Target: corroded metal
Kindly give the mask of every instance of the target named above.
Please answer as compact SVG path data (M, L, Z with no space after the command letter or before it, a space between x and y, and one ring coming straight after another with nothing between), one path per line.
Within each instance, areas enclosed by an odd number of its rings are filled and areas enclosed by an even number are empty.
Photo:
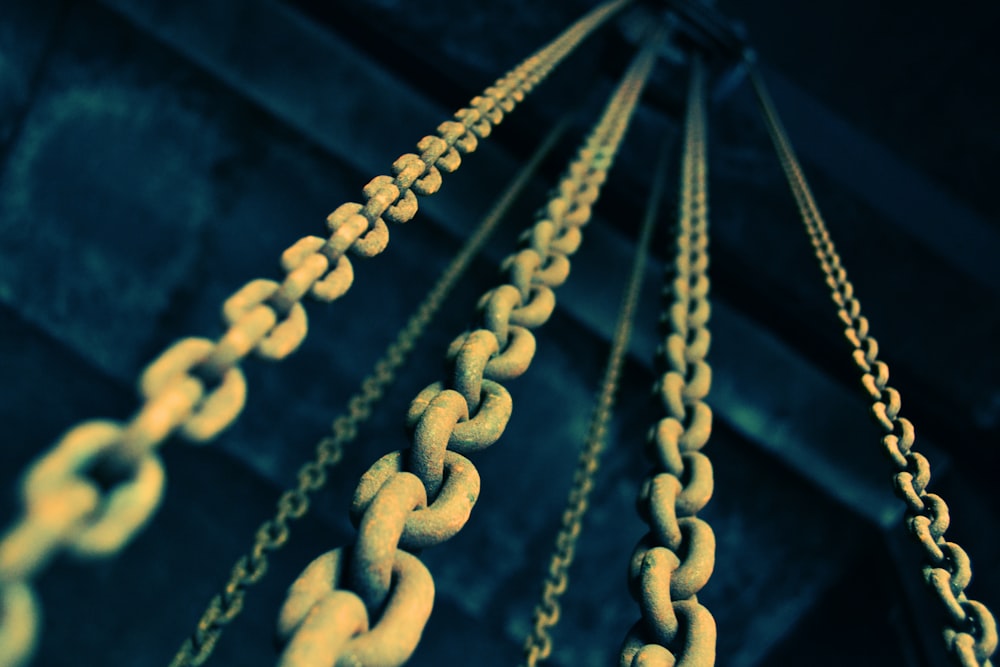
M642 619L630 629L619 656L622 667L685 665L709 666L715 663L716 629L712 615L695 597L713 573L716 541L711 527L696 515L710 500L714 486L711 462L700 450L707 442L711 432L712 411L704 400L711 386L711 369L706 361L710 340L707 324L710 316L709 304L706 128L703 67L699 58L693 59L686 118L675 257L663 293L669 299L661 319L668 334L660 350L665 369L656 387L666 415L650 430L649 441L655 468L641 488L637 507L651 530L636 546L628 569L630 589L642 612Z
M227 328L217 341L189 337L175 343L150 364L141 383L143 402L136 414L120 428L112 446L106 449L98 466L113 470L113 479L125 472L157 465L155 450L174 433L198 442L211 440L236 420L245 403L246 383L239 363L252 352L270 361L285 357L299 345L309 329L300 301L307 294L324 302L341 297L350 287L354 273L346 253L368 258L382 252L388 244L388 222L403 224L417 215L418 197L434 194L442 185L442 172L450 173L459 168L463 155L471 153L519 102L589 35L631 0L610 0L592 10L548 44L503 76L417 144L418 153L406 153L392 164L392 176L378 175L363 188L364 203L347 202L328 216L329 237L303 237L282 254L283 281L279 282L255 280L244 285L228 300L224 312ZM0 540L0 654L10 666L29 660L37 621L20 615L35 606L12 602L37 570L81 532L89 532L111 509L120 507L115 489L103 493L98 484L83 480L82 485L62 486L25 505L21 518ZM74 427L26 473L43 464L69 443L89 438L94 430L91 421ZM69 490L97 497L87 499L85 505L63 503L55 514L50 499L63 498ZM118 541L123 546L148 520L151 510L130 524ZM31 639L21 639L30 628Z
M402 664L410 656L420 637L433 605L434 585L430 573L418 558L402 550L396 551L388 562L393 584L378 621L374 626L369 627L369 614L362 599L353 592L342 588L351 557L349 549L337 549L321 556L309 564L290 589L278 621L277 633L279 638L287 642L278 663L279 667L296 667L300 665L379 665Z
M657 219L663 183L666 179L669 141L665 139L661 158L654 174L652 190L634 255L631 271L623 294L601 387L578 459L572 483L542 589L542 597L534 609L533 626L524 643L524 660L526 665L533 667L550 656L552 649L552 638L549 631L558 621L561 615L560 598L569 585L568 573L573 561L584 518L589 506L589 499L607 440L607 432L619 387L619 381L632 332L646 266L648 250Z
M991 611L980 602L968 599L964 591L971 578L971 560L962 548L944 537L950 521L947 504L939 495L925 492L930 480L930 467L926 458L912 448L916 439L913 424L900 414L901 400L899 391L889 385L889 367L878 358L879 348L877 341L870 333L869 321L861 313L861 307L787 135L752 57L748 57L747 64L769 133L778 155L844 330L845 336L852 349L852 359L861 372L861 384L867 397L872 401L871 413L883 434L882 446L896 472L892 480L896 494L906 505L905 522L911 534L922 550L925 563L922 569L924 579L942 605L946 623L943 633L947 649L958 665L988 667L998 644L997 623Z
M510 208L534 177L540 164L550 153L566 130L567 124L564 120L553 128L532 157L512 180L479 225L441 274L437 281L374 366L373 370L360 384L360 390L348 402L349 411L334 419L332 433L318 442L313 459L300 468L296 487L285 491L279 499L275 515L260 525L249 553L237 560L222 591L211 599L191 636L184 641L171 663L171 667L200 666L209 658L225 627L240 614L247 589L262 579L267 569L270 553L280 548L287 542L291 521L303 517L310 509L311 496L326 484L326 471L341 460L344 447L355 439L359 426L366 421L436 314L465 275L472 261L496 230ZM398 459L384 461L384 468L374 466L367 477L371 486L360 485L354 506L366 507L377 489L389 475L381 470L402 470ZM405 548L421 548L420 531L408 523L400 542ZM450 519L437 512L415 521L421 525L446 522ZM446 457L445 468L449 475L458 475L458 467ZM495 402L504 398L488 394L486 401ZM302 262L293 257L290 262L297 266ZM434 505L442 501L441 493ZM471 502L464 516L471 510Z
M502 355L515 338L513 322L521 309L535 308L517 323L522 341L553 312L547 299L539 309L531 305L568 275L569 262L561 244L565 238L574 251L578 244L572 231L586 224L653 65L663 36L658 31L647 40L608 103L600 119L538 219L544 231L524 235L525 248L503 262L509 282L489 292L480 302L480 328L461 335L448 351L453 370L448 380L430 385L414 399L408 416L413 430L412 446L380 460L365 474L356 492L354 518L360 534L354 546L319 557L292 586L279 620L279 632L288 642L281 665L300 667L336 664L373 664L389 666L402 664L414 651L427 619L421 606L407 620L406 629L382 645L372 639L375 629L397 621L393 600L402 594L403 584L388 576L402 557L414 558L399 548L409 528L441 502L450 507L435 530L423 530L419 543L427 547L446 540L463 525L479 492L478 475L472 476L471 462L452 452L476 450L496 441L510 417L510 402L505 390L490 374L490 360ZM333 657L328 643L333 636L340 646L346 628L333 626L348 613L330 608L339 603L357 610L357 599L363 603L371 631L359 633L350 640L373 648L364 658L348 647ZM515 377L528 368L530 360L504 366L501 375ZM331 619L328 633L320 630L311 620L320 616ZM483 419L483 425L457 436L463 426ZM348 559L345 572L326 563ZM452 471L461 466L462 474L447 474L450 458ZM362 626L351 616L349 629ZM464 490L468 502L455 501ZM419 492L414 485L416 478L423 485Z

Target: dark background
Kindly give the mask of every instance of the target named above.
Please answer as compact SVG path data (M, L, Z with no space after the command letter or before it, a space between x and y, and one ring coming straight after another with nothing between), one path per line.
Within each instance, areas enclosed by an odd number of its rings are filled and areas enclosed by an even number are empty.
M278 255L302 234L324 234L324 217L479 91L591 7L590 2L405 2L46 0L0 4L0 392L2 519L15 520L19 472L79 419L125 419L137 408L133 384L145 363L182 335L217 336L221 301L251 277L279 277ZM1000 108L995 91L1000 10L992 3L837 2L789 3L768 0L718 5L749 37L863 305L934 473L931 489L950 502L953 520L947 537L969 550L975 575L968 593L996 609L1000 599L996 477L1000 420L996 198ZM833 310L742 71L713 60L710 136L715 431L707 450L715 465L716 495L703 513L719 540L715 575L699 597L717 619L719 664L940 665L939 612L920 584L916 552L900 527L901 509ZM475 299L499 280L496 267L552 186L631 55L629 21L653 15L625 14L589 40L502 125L405 227L392 229L389 250L375 259L355 262L357 283L333 306L309 303L310 335L301 350L280 365L248 360L249 403L237 423L209 447L166 442L167 494L149 526L117 557L88 564L61 557L36 582L45 616L37 665L165 665L316 442L461 241L558 117L573 109L573 128L414 354L413 362L331 480L217 649L217 665L272 664L274 619L285 589L310 559L353 538L346 510L358 476L382 453L407 446L401 416L417 390L443 377L443 350L473 319ZM646 93L551 321L538 332L539 351L529 373L511 384L515 413L502 442L476 458L484 488L469 525L452 541L422 554L438 585L434 614L412 664L512 664L527 631L602 367L660 137L677 138L686 79L678 50L667 49ZM638 485L648 469L640 447L651 417L649 396L660 268L671 247L660 232L609 444L555 637L555 665L609 665L638 610L623 584L628 554L645 529L633 510ZM668 211L673 209L677 168L670 175Z

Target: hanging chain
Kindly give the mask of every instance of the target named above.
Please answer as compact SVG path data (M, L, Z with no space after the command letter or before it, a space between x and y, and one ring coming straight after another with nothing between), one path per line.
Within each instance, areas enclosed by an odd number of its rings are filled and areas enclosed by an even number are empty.
M420 153L405 153L392 164L392 176L376 176L363 188L364 203L344 203L327 218L330 237L307 236L298 240L282 254L283 282L254 279L235 292L223 305L223 317L229 329L216 341L191 337L177 341L144 369L139 381L143 404L127 424L95 419L73 427L25 472L22 488L24 513L0 541L0 665L21 665L29 659L36 641L37 603L30 581L63 548L83 557L104 557L118 552L149 519L161 500L165 474L156 450L174 432L193 442L209 442L236 419L245 404L246 382L239 363L252 352L268 360L281 360L299 347L307 333L307 318L301 300L308 294L326 303L340 298L353 283L353 269L346 253L368 258L383 252L389 240L386 220L401 225L417 215L417 198L438 192L443 173L456 171L464 154L471 154L513 108L590 34L630 1L612 0L592 10L550 43L506 74L416 145Z
M441 274L436 283L361 384L361 390L348 400L348 413L338 416L332 423L332 434L321 439L316 447L314 459L299 468L297 486L284 492L279 499L275 516L258 527L251 551L238 559L222 592L213 597L190 637L186 639L171 663L171 667L201 666L211 655L223 631L242 611L246 589L261 580L268 568L268 554L281 548L289 539L290 521L302 518L310 509L310 497L325 485L327 471L341 460L344 446L356 439L359 427L364 424L431 321L504 217L534 176L538 168L565 132L568 122L564 120L554 127L529 161L513 179L480 224Z
M669 331L659 353L667 368L655 387L662 400L666 414L650 432L649 442L656 469L644 482L638 498L639 511L652 530L636 545L629 566L630 590L640 606L643 618L630 629L619 657L622 667L685 665L710 666L715 663L716 631L714 616L695 597L714 572L715 536L709 524L696 516L712 496L714 484L711 462L701 451L711 435L712 411L704 401L711 386L711 369L706 360L711 338L707 325L710 316L708 266L706 119L704 105L704 77L701 60L693 60L687 108L675 260L663 292L670 300L661 320Z
M485 293L478 304L483 328L460 335L449 348L448 357L455 371L447 383L438 381L421 391L411 404L407 420L414 433L412 448L383 455L361 478L351 512L359 533L353 545L326 553L312 562L292 585L280 614L278 632L288 642L280 661L281 666L349 664L401 665L415 650L433 605L434 583L424 564L410 552L445 542L464 526L479 495L480 475L466 455L487 448L499 439L513 410L510 394L500 382L521 376L530 365L536 346L531 330L549 319L555 306L554 288L564 283L570 271L569 255L575 253L582 239L581 229L587 222L652 67L663 37L649 38L611 98L601 118L533 226L522 237L523 249L509 256L501 265L511 281Z
M576 544L582 529L582 521L589 506L589 498L600 463L600 457L606 446L607 432L619 386L619 380L634 324L635 313L640 295L650 241L658 213L663 183L666 179L669 140L665 136L661 159L656 168L646 213L637 243L631 272L622 300L603 379L583 447L579 456L566 506L543 588L542 600L535 606L533 628L524 643L525 665L533 667L550 656L552 649L552 639L548 630L560 620L561 611L559 599L568 587L568 572L575 556Z
M915 439L914 427L908 419L900 416L901 394L888 384L890 372L886 363L878 359L878 342L869 332L869 322L861 313L861 307L808 185L803 172L763 81L752 61L748 59L750 77L762 108L766 123L832 297L847 338L853 349L852 358L862 374L862 386L872 402L871 414L883 431L882 445L895 469L894 490L906 505L905 522L911 534L922 549L926 562L922 569L923 577L942 604L948 623L944 630L946 646L956 663L963 666L989 666L998 641L996 620L988 608L980 602L968 599L964 591L971 578L971 561L961 546L945 540L944 535L950 523L948 507L940 496L924 491L930 482L930 467L926 458L912 449Z

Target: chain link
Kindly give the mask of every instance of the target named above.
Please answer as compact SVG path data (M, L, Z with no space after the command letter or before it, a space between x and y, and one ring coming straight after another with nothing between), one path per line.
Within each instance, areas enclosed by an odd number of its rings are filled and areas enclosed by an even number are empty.
M582 522L589 505L589 499L600 464L600 457L606 447L607 433L619 386L619 381L633 328L644 275L648 251L662 196L662 185L666 178L669 141L665 138L661 157L655 171L649 201L636 248L631 271L622 299L605 371L586 437L578 459L571 487L542 590L542 598L534 609L533 628L524 641L525 665L533 667L550 656L552 649L552 640L549 629L558 623L561 615L560 598L568 587L568 572L574 560L576 545L582 530Z
M346 253L368 258L382 252L389 241L386 220L401 225L417 214L417 197L436 193L442 184L442 172L455 172L463 154L471 153L496 125L580 43L631 0L611 0L593 9L550 43L503 76L417 144L418 153L405 153L392 164L392 176L378 175L363 188L364 203L346 202L328 216L329 237L304 236L282 253L283 281L252 280L235 292L222 307L227 330L217 341L188 337L173 344L148 366L139 381L143 404L126 424L112 425L116 433L110 444L106 439L108 422L89 420L72 428L28 469L25 480L34 478L37 470L66 463L42 483L23 486L23 516L0 540L0 654L4 665L19 665L29 660L35 640L36 609L29 579L62 548L101 556L116 552L148 521L159 501L162 484L147 484L151 470L163 470L155 451L174 432L193 442L208 442L233 423L244 407L247 384L239 363L252 353L269 360L280 360L298 348L309 330L301 299L308 294L326 303L342 296L352 285L354 271ZM131 488L138 484L155 490L134 503L138 493L112 488L105 493L93 478L95 473ZM224 616L239 608L241 596L233 589L219 606ZM83 467L71 465L78 449L101 451ZM260 556L246 564L249 573L259 572ZM101 541L95 551L79 543Z
M751 80L762 108L766 123L835 305L847 339L853 349L852 358L862 375L861 383L872 404L871 413L883 432L882 445L896 472L893 482L896 493L906 505L905 523L922 550L926 562L922 569L923 577L942 604L948 623L944 630L946 645L956 664L989 666L998 643L997 626L994 616L983 604L967 598L964 591L971 578L970 560L962 548L943 537L950 521L947 504L940 496L925 491L931 479L927 458L912 449L915 440L914 427L908 419L900 416L901 400L899 392L889 385L889 368L878 356L879 347L876 339L869 334L869 322L861 313L861 307L795 154L764 83L751 59L747 61Z
M509 282L485 294L479 307L483 328L459 336L448 351L453 377L425 388L413 401L407 417L413 433L412 448L387 454L365 473L355 495L352 512L359 533L354 545L327 553L315 560L293 584L279 618L279 634L287 643L279 664L286 666L345 664L401 665L413 654L430 612L434 593L433 581L423 564L404 550L428 547L447 540L465 525L479 492L479 474L465 455L489 446L499 438L512 414L510 393L496 380L514 378L528 369L534 349L532 327L541 326L553 310L552 288L566 278L564 272L548 270L567 257L566 246L575 246L570 229L585 225L622 139L662 39L658 36L647 41L611 98L601 118L539 216L536 226L522 237L525 248L503 262ZM489 364L507 355L496 375ZM509 359L515 344L523 358Z
M715 663L716 631L713 615L695 597L707 582L714 568L715 538L711 527L696 515L710 500L714 488L712 465L701 451L710 436L712 411L704 401L711 386L711 370L706 360L709 346L708 247L706 123L704 104L704 76L701 61L696 57L692 63L686 120L675 259L668 271L664 294L669 300L661 319L668 336L658 352L666 369L656 386L666 414L649 433L649 445L656 467L641 487L637 508L652 530L635 547L629 567L630 589L642 612L642 619L630 629L619 656L622 667L685 665L711 666Z
M354 440L361 425L366 421L436 313L465 274L472 261L495 231L511 206L518 198L565 131L568 122L563 121L552 130L526 165L522 168L446 268L410 318L361 384L361 390L348 400L348 412L337 417L332 426L333 433L318 442L314 458L299 469L297 486L284 492L279 499L275 515L260 525L250 552L238 559L222 592L213 597L197 624L195 631L184 642L171 663L171 667L192 667L204 664L211 655L225 627L241 612L246 590L265 575L268 565L268 553L282 548L289 537L290 521L302 518L310 509L311 496L325 486L327 471L341 460L344 447Z

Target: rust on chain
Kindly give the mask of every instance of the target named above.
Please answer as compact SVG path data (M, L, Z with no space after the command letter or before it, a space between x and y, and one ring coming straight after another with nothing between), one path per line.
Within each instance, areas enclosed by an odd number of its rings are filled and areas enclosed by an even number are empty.
M585 514L589 506L589 499L600 464L600 458L606 447L607 433L619 387L619 381L632 332L647 261L648 250L657 218L658 208L667 169L667 148L671 142L665 137L661 159L654 175L652 192L635 251L632 267L622 298L603 377L586 436L578 458L570 490L542 589L542 597L534 609L533 626L523 644L524 664L533 667L550 656L553 644L550 630L558 621L561 614L560 599L568 586L568 574L573 561ZM554 229L548 221L542 231L530 237L534 247L551 248ZM588 188L588 201L593 201Z
M452 537L465 525L478 498L480 486L479 473L469 460L457 452L447 451L444 458L444 483L437 496L428 506L415 509L407 513L399 541L401 547L410 550L416 550L440 543ZM376 496L387 482L405 470L403 452L395 451L385 455L369 468L359 482L351 508L351 516L359 530L362 517L366 516Z
M707 667L715 664L716 630L713 615L697 601L697 593L707 584L715 564L715 537L710 525L696 516L712 497L714 482L711 461L699 451L707 442L711 432L711 410L704 401L711 386L711 368L705 360L709 349L708 248L706 124L703 65L697 56L693 57L685 126L678 217L673 266L668 269L664 295L667 299L661 321L668 333L658 352L665 369L655 388L666 414L649 432L649 450L656 466L641 487L637 506L651 530L635 547L628 569L630 591L640 606L642 617L627 634L619 657L621 667L688 665Z
M352 592L343 589L341 585L350 565L350 553L338 548L315 559L303 572L290 589L278 621L277 632L278 638L287 642L278 663L280 667L296 667L303 664L340 665L374 665L401 664L408 659L419 640L433 604L434 586L431 575L419 559L404 551L396 551L390 564L392 586L377 623L372 627L364 602Z
M314 458L299 469L297 487L285 491L279 499L276 514L260 526L250 552L238 559L222 592L213 597L198 622L195 631L183 643L171 662L171 667L201 666L210 657L225 627L241 613L246 590L262 579L267 570L269 553L281 548L288 539L290 522L304 516L310 508L311 497L326 484L328 470L342 459L344 447L354 440L360 427L368 418L432 319L465 274L472 261L495 231L511 206L518 198L566 130L568 122L563 120L553 128L531 158L509 184L448 266L374 366L373 370L361 383L361 389L348 402L349 410L334 420L331 433L316 444ZM420 530L428 530L425 524L439 524L430 530L446 531L449 519L433 513L418 529L407 524L400 543L406 548L420 548ZM309 241L285 258L291 267L301 264L300 256L316 250L325 241L313 236L314 241ZM505 389L495 395L489 393L495 383L483 384L488 393L484 403L492 407L495 403L510 404L510 398ZM446 457L445 472L459 469Z
M329 238L305 237L295 242L282 256L283 281L250 281L229 299L224 313L227 329L217 341L192 337L180 340L150 364L150 368L167 369L157 382L143 382L143 402L136 413L121 429L114 446L106 451L101 466L115 470L112 478L146 461L174 433L198 442L209 441L233 423L243 408L246 389L240 364L251 352L269 360L279 360L298 348L309 330L300 301L306 294L324 302L339 298L350 288L354 272L344 253L367 258L382 252L388 244L387 221L402 225L418 213L418 196L432 195L442 186L441 172L454 172L460 165L463 154L470 154L503 118L590 34L631 1L609 0L589 12L549 43L500 78L417 144L418 153L406 153L392 164L393 175L377 175L362 189L364 203L348 202L338 207L327 219ZM25 508L19 520L0 540L0 551L9 559L24 560L26 555L9 553L25 546L25 532L46 532L30 526L40 515ZM68 536L86 528L88 519L77 512L73 521L64 521L59 534L45 539L46 551L31 547L28 552L40 566L67 542ZM0 560L0 600L13 599L7 589L30 581L4 569ZM7 625L36 628L37 623L0 615L0 639L8 636ZM13 666L30 660L29 650L3 648ZM65 441L88 433L85 423L71 428L51 451L57 451ZM147 522L151 511L124 533L123 544ZM30 646L34 642L19 642L19 646Z
M402 471L388 477L372 498L358 520L358 539L351 553L348 584L350 588L362 598L370 614L380 612L389 592L395 555L407 520L412 512L426 508L427 494L421 479L412 473Z
M895 491L905 504L905 522L911 534L922 550L925 562L922 573L926 582L942 605L947 621L944 631L946 647L956 663L965 666L989 666L998 644L997 624L994 616L986 606L966 596L965 589L971 577L970 560L962 548L943 537L950 521L946 502L938 495L925 492L931 478L927 458L912 449L915 439L913 423L900 415L901 399L899 392L889 385L889 368L878 356L878 342L870 333L869 321L861 313L861 306L807 182L796 155L751 55L747 59L748 70L771 138L797 205L812 246L844 329L845 337L852 348L852 358L861 373L861 385L872 403L871 414L883 433L882 446L896 471L893 481Z
M515 343L522 350L499 366L498 374L517 375L526 370L535 346L512 323L515 314L536 292L536 277L522 274L514 253L505 263L509 282L490 292L480 301L481 328L458 337L447 354L453 370L448 379L428 386L413 400L407 418L414 435L411 448L382 457L364 475L356 490L353 515L360 535L353 547L327 553L313 564L325 572L317 578L309 567L293 584L279 620L279 633L288 642L283 665L376 664L388 667L402 664L414 651L427 619L422 607L406 620L408 632L382 644L373 638L378 628L396 621L392 604L403 584L386 575L402 557L413 558L403 548L429 547L448 539L465 525L479 492L479 477L471 463L460 454L481 449L497 441L510 416L511 403L508 392L497 381L486 379L492 360L502 357ZM609 101L601 117L562 180L557 195L540 214L539 224L553 225L552 238L561 238L566 227L586 225L592 205L622 140L663 37L659 30L649 36ZM362 662L347 649L331 660L327 636L338 640L358 624L323 631L308 622L321 614L332 623L347 615L331 609L335 593L350 591L365 603L372 631L359 633L347 644L364 642L373 649ZM530 265L541 273L562 264L551 257L567 255L550 242L547 252ZM332 576L330 560L347 560L348 577ZM485 101L475 107L484 114L500 111L496 106ZM343 604L357 607L353 597L337 597ZM422 484L423 497L414 489L414 474ZM517 327L539 326L544 320L528 324L517 322ZM541 280L559 282L551 274ZM521 242L530 243L530 234Z

